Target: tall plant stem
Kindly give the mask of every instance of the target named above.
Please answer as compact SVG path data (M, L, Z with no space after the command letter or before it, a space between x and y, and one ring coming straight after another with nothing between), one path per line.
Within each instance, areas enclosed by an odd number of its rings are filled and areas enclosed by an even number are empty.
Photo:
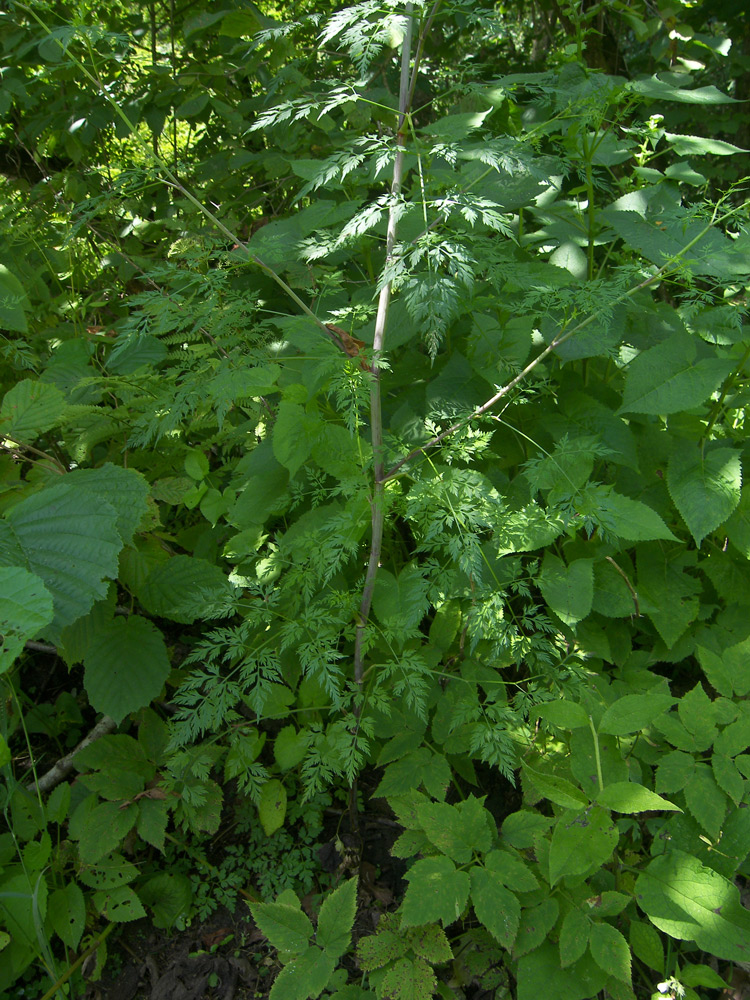
M361 687L364 670L364 643L366 626L370 611L381 553L385 512L385 475L383 441L381 386L379 360L384 347L388 313L392 292L391 282L387 282L380 291L375 323L370 406L371 437L374 463L373 490L371 501L371 545L356 629L354 657L354 680ZM411 4L407 4L407 27L402 46L397 145L391 188L391 198L387 229L385 268L390 264L396 239L397 214L396 203L400 196L403 175L409 103L413 94L417 68L416 61L410 81L411 42L413 23ZM423 43L424 29L420 36L419 49Z

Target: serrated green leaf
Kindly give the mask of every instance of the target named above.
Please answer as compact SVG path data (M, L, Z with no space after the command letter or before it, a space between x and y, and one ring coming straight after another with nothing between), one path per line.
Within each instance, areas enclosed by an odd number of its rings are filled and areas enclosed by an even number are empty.
M393 1000L429 1000L433 997L437 982L436 977L430 965L421 958L400 958L392 968L387 970L380 985L381 996L387 996Z
M48 905L48 917L55 932L66 945L73 949L78 947L85 925L86 906L82 890L75 882L69 882L62 888L56 890L49 896Z
M565 700L558 700L550 702L546 702L536 707L533 713L534 716L539 717L551 724L558 727L571 730L589 725L589 717L583 706L578 703Z
M664 792L668 794L675 793L683 789L693 777L696 761L692 755L679 750L675 750L666 754L662 754L659 759L656 770L655 785L657 792Z
M315 1000L325 988L335 968L335 960L316 946L310 946L307 950L287 964L277 976L269 994L269 1000Z
M719 734L714 743L714 752L734 757L750 747L750 716L743 714L735 721L726 726Z
M545 554L539 579L539 586L546 602L553 612L558 615L565 624L572 625L586 617L591 610L593 599L593 559L578 559L567 565L559 558L548 552Z
M405 955L408 949L407 938L405 934L398 931L398 917L395 921L392 916L382 916L376 933L359 939L357 947L357 956L358 962L363 971L369 972L383 967Z
M629 941L633 955L650 968L660 973L664 973L665 965L663 948L659 934L651 924L634 919L630 924L629 933Z
M713 720L712 702L706 694L700 682L683 695L678 704L678 714L681 721L686 728L702 742L709 738L712 743L717 734L717 730Z
M356 877L343 883L332 893L325 898L319 913L316 935L316 942L333 959L340 957L348 949L357 905L357 889L358 881Z
M231 602L234 592L228 579L219 567L203 559L184 555L177 555L152 569L138 595L143 604L152 614L189 624L200 618L217 616L217 609Z
M278 951L299 954L306 950L313 936L313 926L304 912L297 906L277 902L275 903L250 903L250 909L254 920L263 934Z
M607 487L601 486L587 490L585 497L590 502L584 507L576 502L577 513L594 517L603 530L628 541L669 540L677 540L662 519L652 508L641 502L619 494Z
M297 731L293 725L288 725L280 730L274 742L274 757L282 771L289 771L298 765L305 758L310 741L310 733L305 730Z
M529 765L523 763L523 774L528 778L539 793L553 802L568 809L582 809L590 802L586 795L577 787L567 780L556 775L549 774L532 769Z
M503 518L493 537L493 542L498 548L498 556L516 552L532 551L550 544L564 531L564 521L561 515L553 511L543 509L535 501L516 511L509 511Z
M459 864L464 864L470 861L474 850L484 853L489 850L491 838L489 813L484 809L480 800L470 797L458 806L449 805L444 803L425 803L418 806L417 813L419 821L432 844Z
M701 986L710 988L729 989L727 982L713 969L707 965L688 963L683 965L680 970L680 982L685 985L690 987Z
M503 885L503 881L498 873L478 866L470 868L471 888L471 900L477 918L506 949L511 950L516 937L520 920L521 908L517 897Z
M518 892L530 892L537 888L539 884L535 876L522 860L507 850L493 850L486 854L484 859L485 867L500 879L502 884Z
M614 927L607 923L594 922L591 926L589 934L589 943L592 955L597 963L601 968L621 981L627 983L631 983L631 965L630 950L627 942L623 935Z
M26 641L35 637L44 627L52 622L54 616L53 599L40 577L20 567L10 567L0 566L0 674L5 673L24 649Z
M138 807L134 802L124 807L121 802L103 802L95 807L89 814L84 828L79 839L79 853L82 861L87 864L94 864L117 848L137 821Z
M726 797L719 788L708 765L699 762L690 781L683 791L687 807L692 815L709 835L714 842L719 840L724 819L726 815L728 805Z
M747 150L724 141L698 136L665 132L666 139L678 155L731 155L741 152L749 152Z
M515 957L523 956L537 948L545 940L556 923L559 915L559 904L557 899L550 897L543 900L539 904L523 910L520 920L513 953Z
M147 795L140 798L138 803L139 813L137 823L137 833L144 841L163 853L164 847L169 816L168 804L164 799L152 798Z
M139 876L139 870L133 863L127 860L119 853L115 852L108 855L98 862L92 865L82 865L79 870L78 875L79 880L85 885L95 890L113 888L131 883Z
M626 378L622 405L617 413L641 413L661 415L684 411L701 404L717 389L733 369L733 362L718 358L696 358L696 342L685 333L680 333L641 353L631 363Z
M148 508L147 498L149 493L149 485L144 476L134 470L108 463L96 469L76 469L66 475L65 482L82 488L95 494L103 502L111 506L116 512L116 528L124 543L128 546L133 540L134 535Z
M468 873L458 870L448 857L441 856L419 860L410 868L405 877L409 883L402 906L402 926L409 927L440 921L446 926L457 921L468 902L470 883Z
M263 827L266 836L270 836L283 826L286 815L287 795L284 785L277 779L271 779L265 783L261 789L257 805L259 818Z
M739 453L733 449L724 447L704 452L696 445L683 440L674 444L670 457L667 473L667 482L671 497L699 547L703 539L728 518L740 502L742 477Z
M139 888L140 899L152 911L154 926L169 931L180 919L188 917L193 901L193 889L189 878L181 873L164 871L157 874Z
M406 793L423 785L434 798L444 801L447 788L451 779L451 768L444 756L434 754L425 747L420 747L387 766L383 778L373 794L377 797L389 797Z
M744 796L745 788L745 782L736 765L731 758L720 754L714 753L711 761L714 778L719 788L731 798L735 806L739 806Z
M601 719L598 728L598 732L621 736L637 732L647 727L653 720L671 707L678 700L668 695L654 694L643 694L641 695L626 695L620 698L608 707Z
M25 312L32 309L23 286L16 276L6 267L0 263L0 327L10 331L26 333L28 329Z
M120 886L122 887L95 892L92 897L94 905L102 916L109 921L115 923L130 922L145 917L146 913L139 898L130 886Z
M630 90L649 98L660 100L666 99L682 103L705 105L712 105L736 103L736 99L726 95L713 86L708 86L693 88L676 86L654 75L649 78L642 77L626 83L626 89ZM685 73L687 83L691 82L691 78Z
M618 831L608 812L597 806L593 806L583 812L566 811L559 817L552 834L549 857L550 884L554 885L567 875L581 875L598 869L611 857L619 838Z
M20 443L31 443L41 434L58 424L64 412L66 404L64 394L55 385L27 379L16 383L4 396L0 408L0 437L7 438Z
M146 706L158 696L170 672L171 668L164 638L156 626L142 616L132 615L128 617L116 617L95 631L88 646L84 659L86 690L92 705L99 711L109 715L119 723L130 713Z
M7 518L24 553L30 570L42 579L53 598L55 615L48 632L54 633L87 613L95 602L105 596L107 587L105 580L116 578L118 557L124 543L116 527L117 513L111 505L100 500L98 495L64 480L27 498L15 506Z
M596 965L590 954L586 954L574 964L564 969L560 966L560 959L557 946L548 940L530 954L521 958L518 964L517 987L517 1000L538 1000L542 997L554 996L555 1000L583 1000L597 995L606 982L607 974Z
M429 924L407 930L406 938L409 946L417 956L432 964L443 964L452 960L453 954L450 944L444 930L438 924Z
M686 554L683 550L676 553L657 546L639 546L637 553L638 578L637 582L641 613L645 612L649 616L667 647L671 648L697 616L700 608L699 595L702 587L685 569Z
M654 810L673 811L682 811L679 807L641 785L634 782L623 781L611 784L602 789L597 796L597 802L609 809L621 813L630 814Z
M726 961L750 962L750 912L741 906L738 887L717 872L702 865L698 859L682 851L673 849L653 860L635 882L635 894L638 904L657 928L679 940L694 941L701 950Z
M320 422L317 418L311 417L301 405L284 400L280 403L273 429L272 445L274 454L279 463L288 470L292 478L307 460L312 452Z
M385 569L377 575L373 597L373 609L381 623L389 627L409 629L416 627L425 615L429 607L427 599L428 584L418 565L412 564L403 568L396 578Z
M579 960L587 949L589 937L589 930L591 922L588 916L575 906L566 913L561 926L559 940L560 960L561 966L564 968Z

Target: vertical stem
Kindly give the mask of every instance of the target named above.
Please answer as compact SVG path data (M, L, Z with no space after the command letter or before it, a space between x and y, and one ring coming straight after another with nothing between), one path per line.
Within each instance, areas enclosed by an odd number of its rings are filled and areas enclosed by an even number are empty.
M382 288L379 297L374 336L370 409L374 472L373 493L371 503L371 546L356 630L354 658L354 680L361 687L364 670L364 637L370 610L381 552L385 511L384 497L385 477L379 360L384 347L388 311L392 292L391 283L387 282ZM387 229L385 267L390 263L396 239L396 202L400 195L404 164L404 151L408 111L411 92L409 72L413 23L411 2L406 7L408 19L402 49L397 148L391 190L391 201Z
M603 790L604 786L600 752L598 740L598 735L591 716L589 716L589 723L593 739L599 791Z
M369 557L357 620L354 653L354 680L361 693L364 673L364 641L381 554L385 513L385 470L379 361L384 347L388 312L392 289L390 281L380 291L375 324L370 405L371 439L374 465L371 507L371 540ZM420 55L426 32L430 27L437 3L420 34L410 81L410 62L413 27L412 3L406 3L407 25L402 44L397 146L391 190L391 198L387 229L385 267L390 263L396 239L396 202L400 196L404 165L405 138L408 125L408 114L415 86ZM349 793L349 814L352 831L357 834L359 827L357 809L357 778L352 781ZM357 703L354 710L358 728L361 708Z

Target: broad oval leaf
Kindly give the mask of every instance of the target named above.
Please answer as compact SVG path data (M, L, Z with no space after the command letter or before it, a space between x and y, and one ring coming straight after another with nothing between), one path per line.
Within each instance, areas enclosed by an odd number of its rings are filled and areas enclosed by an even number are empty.
M676 939L694 941L700 949L720 959L738 962L750 962L750 912L741 905L738 888L730 881L712 869L704 867L697 858L679 850L673 850L654 859L637 879L635 885L635 896L638 904L656 927Z
M146 706L159 695L171 669L164 638L156 626L142 616L132 615L128 617L116 617L98 628L93 634L84 659L86 691L93 707L120 722L130 713Z

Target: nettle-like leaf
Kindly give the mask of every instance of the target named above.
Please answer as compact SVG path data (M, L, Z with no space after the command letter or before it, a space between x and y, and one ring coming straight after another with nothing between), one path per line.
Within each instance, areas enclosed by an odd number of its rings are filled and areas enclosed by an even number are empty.
M56 426L62 418L65 408L65 398L62 392L54 385L26 379L19 382L4 395L0 411L0 435L22 443L31 443L41 434Z
M394 1000L429 1000L433 997L437 984L437 979L431 965L421 958L400 958L391 969L386 970L380 983L379 993L380 997L388 997Z
M335 968L335 961L332 957L315 945L311 945L308 949L284 966L276 978L269 994L271 1000L314 1000L323 992Z
M517 897L504 885L504 881L500 873L474 865L470 870L471 884L471 900L477 918L506 949L512 950L520 922L521 907Z
M554 989L554 996L560 1000L580 1000L596 996L603 986L608 976L606 972L600 968L589 952L567 969L561 969L557 947L550 941L543 944L533 952L520 958L518 966L517 993L518 1000L534 1000Z
M740 502L742 482L742 473L739 453L732 448L722 447L704 451L697 446L686 441L677 441L671 451L667 473L667 483L673 500L699 547L703 539L728 518Z
M5 673L24 649L25 642L35 636L52 621L54 614L52 595L39 577L18 566L0 566L0 674Z
M593 922L589 934L589 944L592 954L599 967L620 981L630 984L631 980L631 958L628 943L619 930L607 923Z
M550 846L549 859L550 882L553 886L566 875L582 875L596 870L610 858L617 844L619 837L617 829L608 811L594 805L583 811L567 811L562 814L555 825Z
M55 614L48 634L57 634L61 628L86 614L96 601L104 597L107 588L106 579L114 579L117 574L117 559L124 542L117 529L118 514L114 507L96 493L64 480L29 497L14 507L7 517L17 543L25 555L28 568L42 580L53 598Z
M491 816L482 806L482 800L470 797L458 805L449 805L445 803L422 803L417 808L417 816L424 831L432 844L458 864L464 864L470 861L474 851L485 853L489 850L491 843Z
M549 607L568 625L573 625L587 616L591 611L593 600L593 559L576 559L568 565L548 551L544 558L539 578L539 585L543 596Z
M5 329L22 333L26 333L28 328L25 314L32 309L24 287L17 277L4 265L0 263L0 325Z
M402 911L402 926L407 927L440 921L446 926L457 921L468 901L470 886L470 880L467 873L457 869L453 862L446 856L418 860L405 876L409 884L404 899Z
M300 955L306 950L313 936L313 927L309 919L299 906L284 902L273 903L251 903L250 907L253 918L262 932L277 951Z
M199 618L221 617L231 614L234 592L228 579L220 568L206 560L185 555L178 555L154 567L137 593L145 607L153 614L189 624Z
M680 332L638 355L630 364L626 378L622 405L617 412L662 415L680 412L702 404L717 389L734 368L735 361L710 355L708 351L699 348L699 342L685 333Z
M354 878L345 882L325 898L320 910L316 932L316 942L331 958L336 959L343 955L349 946L356 911L358 879Z

